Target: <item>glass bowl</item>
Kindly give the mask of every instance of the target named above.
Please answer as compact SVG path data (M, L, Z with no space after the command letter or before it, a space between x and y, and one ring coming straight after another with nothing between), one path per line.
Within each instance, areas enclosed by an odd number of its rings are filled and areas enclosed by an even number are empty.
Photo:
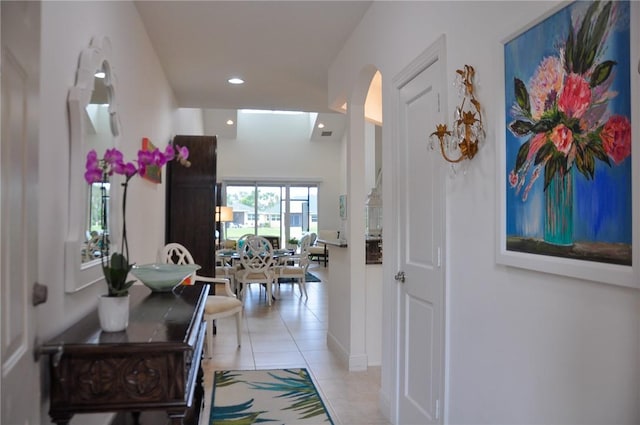
M201 268L198 264L182 264L182 265L162 263L150 263L152 264L134 265L131 272L135 277L154 292L169 292L176 286L193 273Z

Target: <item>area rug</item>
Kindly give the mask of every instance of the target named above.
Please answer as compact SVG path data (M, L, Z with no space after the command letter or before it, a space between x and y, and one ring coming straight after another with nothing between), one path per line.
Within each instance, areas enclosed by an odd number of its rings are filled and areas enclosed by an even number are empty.
M231 370L215 372L209 425L246 425L258 423L270 423L288 425L334 424L308 372L305 368L296 368L292 369L256 370Z
M321 282L321 281L318 277L313 274L309 272L306 272L305 279L306 282ZM290 283L294 281L296 281L296 279L288 278L279 278L278 281L280 283Z

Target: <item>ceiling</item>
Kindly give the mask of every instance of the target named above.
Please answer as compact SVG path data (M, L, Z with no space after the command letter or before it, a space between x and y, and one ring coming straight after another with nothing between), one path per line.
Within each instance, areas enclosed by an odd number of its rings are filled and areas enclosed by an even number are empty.
M313 112L328 112L328 68L370 5L372 1L137 1L136 6L178 102L178 106L193 108L289 110ZM226 81L231 77L240 77L246 81L244 85L231 85Z

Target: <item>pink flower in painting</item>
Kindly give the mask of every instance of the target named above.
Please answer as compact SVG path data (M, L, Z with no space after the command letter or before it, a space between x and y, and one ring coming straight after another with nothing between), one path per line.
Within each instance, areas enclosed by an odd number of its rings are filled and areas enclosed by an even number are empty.
M527 159L529 160L533 158L537 153L540 148L546 143L547 143L547 137L545 133L538 133L531 139L529 151Z
M561 92L558 101L558 108L569 117L581 118L588 109L591 103L591 89L587 80L580 75L579 75L573 73L568 75L564 87Z
M605 124L600 134L600 137L603 143L603 147L606 153L612 158L616 165L620 163L631 154L631 126L627 117L619 115L613 115Z
M558 151L566 155L569 151L571 147L573 140L573 134L571 130L563 124L557 126L550 132L549 137L555 146Z
M517 174L514 170L512 170L509 175L509 182L511 186L512 187L516 187L518 183L518 179L519 181Z
M541 165L537 165L533 170L531 179L524 191L523 197L523 201L527 201L528 195L535 182L538 178L540 174Z
M558 94L561 90L565 74L563 69L561 60L557 57L552 56L543 58L530 81L530 92L531 112L532 118L539 120L544 112L550 108L555 102Z

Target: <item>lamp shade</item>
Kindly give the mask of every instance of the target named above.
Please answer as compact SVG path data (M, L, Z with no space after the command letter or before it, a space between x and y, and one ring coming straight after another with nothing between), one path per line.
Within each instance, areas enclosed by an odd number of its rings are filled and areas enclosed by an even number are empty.
M223 206L219 206L218 208L217 206L215 221L218 222L232 222L233 220L233 208L231 207Z

